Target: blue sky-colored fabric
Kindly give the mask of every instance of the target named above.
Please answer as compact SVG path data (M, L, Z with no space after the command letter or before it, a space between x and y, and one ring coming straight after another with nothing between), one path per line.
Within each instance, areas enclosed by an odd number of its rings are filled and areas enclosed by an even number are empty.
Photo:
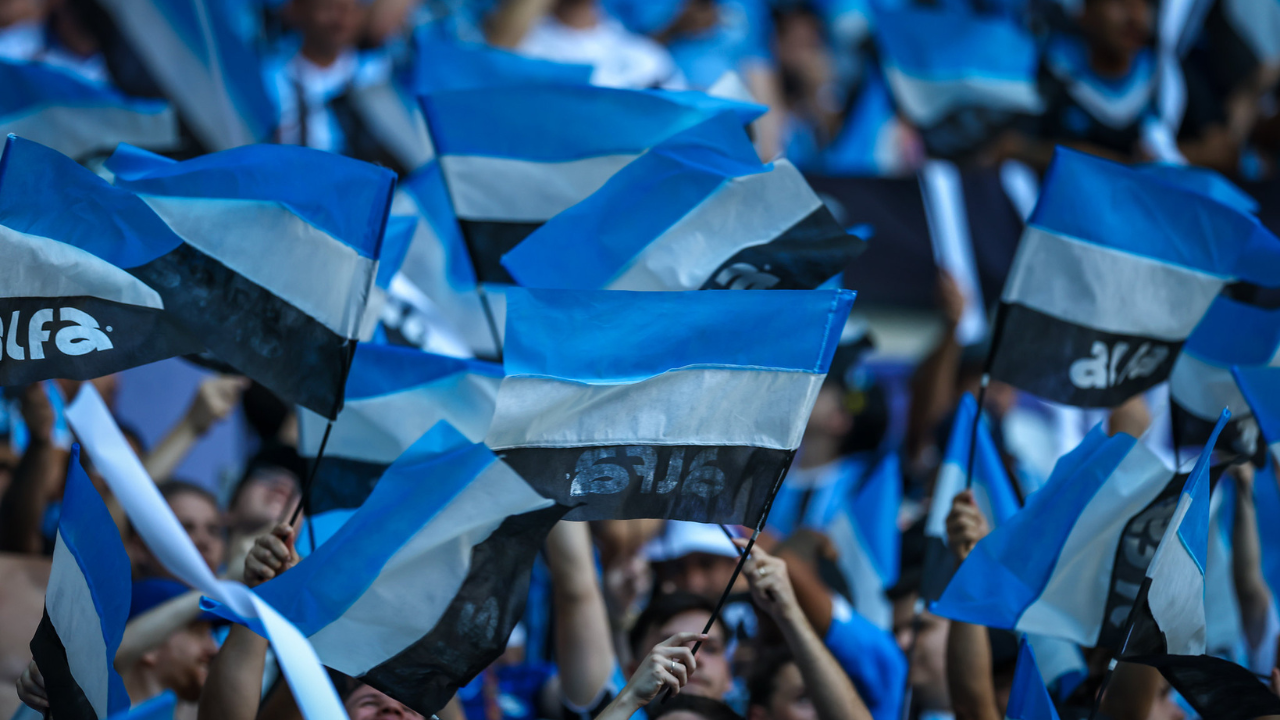
M384 289L388 288L394 276L401 268L417 227L418 218L407 216L390 216L384 234L375 283L379 287Z
M1019 654L1005 715L1008 720L1059 720L1059 717L1043 681L1042 676L1037 666L1031 646L1025 637L1020 640Z
M456 291L467 291L476 289L477 282L473 265L454 212L438 161L433 159L403 181L403 188L414 200L420 212L430 226L436 238L442 245L446 259L446 277L451 287Z
M1233 367L1232 372L1258 423L1264 437L1269 444L1280 443L1280 368L1264 367Z
M880 578L886 588L897 582L899 576L901 536L897 523L898 510L901 504L902 489L900 460L897 453L887 453L863 481L855 495L847 500L847 506L853 516L855 530Z
M874 720L898 720L901 715L901 707L908 668L906 658L890 634L874 625L856 613L849 613L845 616L834 616L823 642L854 683L856 688L865 701Z
M381 396L402 391L437 381L445 377L460 373L471 373L493 377L502 377L502 365L479 360L458 358L429 353L413 347L367 344L357 346L348 376L345 397L350 400Z
M896 68L909 76L924 80L943 81L970 77L1033 82L1036 76L1038 56L1033 38L1015 23L1005 18L981 16L966 12L904 7L900 9L876 14L876 41L886 66Z
M165 692L132 708L119 713L110 715L107 720L172 720L176 704L176 697L170 689Z
M997 527L1018 512L1020 505L1012 483L991 435L988 423L985 417L978 423L977 448L973 465L973 485L983 489L989 502L992 516L987 518L992 528ZM953 464L967 474L970 443L973 432L973 423L978 404L971 394L966 393L962 397L953 421L951 433L943 462Z
M1211 304L1203 317L1185 341L1184 350L1202 360L1226 367L1233 365L1264 365L1269 364L1280 346L1280 309L1268 309L1239 302L1220 294Z
M549 84L588 85L593 69L591 65L562 63L527 57L480 43L464 43L440 38L425 28L419 28L414 35L415 49L409 86L416 95L451 90L518 84Z
M1150 175L1170 184L1205 195L1239 211L1250 214L1256 214L1259 208L1258 201L1246 193L1225 177L1216 171L1206 168L1158 163L1134 166L1135 170Z
M1209 467L1213 448L1221 431L1232 415L1225 407L1216 424L1184 486L1182 493L1191 497L1191 505L1178 527L1177 536L1196 562L1203 576L1206 567L1210 513Z
M129 98L107 87L86 82L72 75L41 64L0 61L0 85L6 89L0 96L0 117L10 117L31 113L48 106L77 107L125 107L138 112L158 113L168 107L168 103L162 100Z

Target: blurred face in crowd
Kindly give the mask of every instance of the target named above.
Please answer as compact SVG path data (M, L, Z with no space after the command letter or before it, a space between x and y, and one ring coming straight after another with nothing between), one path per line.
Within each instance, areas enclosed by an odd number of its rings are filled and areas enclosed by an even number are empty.
M299 480L289 471L279 468L264 468L254 472L247 480L237 495L234 504L229 510L231 526L238 528L259 528L278 522L299 498Z
M909 681L916 699L923 709L934 710L945 710L951 706L947 684L945 656L950 621L927 612L920 615L920 624L912 651Z
M213 636L211 624L197 620L174 632L157 648L145 654L142 661L148 665L162 686L172 690L182 700L192 702L198 701L208 673L209 664L219 650Z
M374 688L362 684L348 696L344 702L344 706L351 720L373 720L377 718L402 718L408 720L421 720L423 716Z
M310 55L334 56L357 43L364 15L359 0L294 0L293 17L304 38L304 50Z
M170 506L211 570L216 573L225 560L225 546L224 527L221 514L216 506L205 497L193 492L185 492L174 495L169 501Z
M0 438L0 496L7 490L19 461L22 457L10 446L9 437Z
M683 591L702 596L712 601L716 601L731 579L737 562L734 558L706 553L696 552L675 559L655 564L655 570L661 591L665 594L676 591ZM661 639L670 636L665 634Z
M843 394L839 386L833 382L827 382L821 388L816 400L805 431L805 438L810 440L813 435L837 439L842 438L852 430L853 420L843 404Z
M1161 677L1159 690L1148 714L1147 720L1185 720L1187 714L1173 699L1172 687Z
M1079 22L1089 41L1091 51L1102 56L1110 62L1122 61L1126 63L1143 47L1150 41L1153 25L1153 8L1149 0L1087 0Z
M722 700L732 687L731 669L726 654L726 640L724 627L718 621L711 629L708 640L701 645L696 657L698 667L683 691L693 695ZM701 633L711 616L705 610L693 610L672 617L660 626L650 628L642 644L645 653L660 642L678 633L684 632ZM644 658L642 656L633 660L631 671L635 671L635 662Z
M780 669L773 682L773 691L766 706L752 705L749 710L747 720L817 720L817 714L808 693L798 667L794 662L789 662Z

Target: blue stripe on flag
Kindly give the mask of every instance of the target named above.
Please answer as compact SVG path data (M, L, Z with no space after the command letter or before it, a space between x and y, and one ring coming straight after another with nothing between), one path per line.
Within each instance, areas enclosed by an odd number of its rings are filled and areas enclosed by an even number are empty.
M1164 164L1147 164L1133 167L1136 171L1149 175L1169 184L1204 195L1235 209L1241 213L1256 214L1259 208L1258 201L1246 193L1225 177L1211 169L1192 166Z
M438 161L432 160L403 181L402 186L414 199L422 216L431 227L443 247L446 260L445 274L450 288L456 291L474 291L477 286L475 270L453 210L447 187Z
M1033 651L1026 637L1020 640L1019 654L1005 714L1006 720L1059 720L1058 714L1053 704L1036 663Z
M1223 366L1234 365L1266 365L1272 362L1280 345L1280 309L1267 309L1239 302L1221 295L1215 299L1186 341L1183 350L1202 360Z
M350 400L386 395L427 384L456 373L473 373L498 378L503 376L502 365L478 360L456 358L424 352L416 348L388 345L361 344L356 349L347 380L345 397Z
M1264 367L1233 367L1232 372L1258 423L1264 437L1270 445L1280 443L1280 368Z
M399 272L414 236L419 218L407 216L389 216L385 229L375 282L377 286L384 289L388 288L395 274Z
M876 38L886 65L894 67L911 76L924 80L942 81L972 78L1033 82L1036 75L1038 54L1033 38L1016 24L1006 19L977 16L972 13L911 8L876 13Z
M98 107L125 107L139 113L159 113L169 107L164 100L128 97L108 87L86 82L48 65L0 61L0 85L6 89L0 96L0 118L8 119L17 114L29 114L45 107L57 106L91 108Z
M593 69L591 65L562 63L527 57L479 43L467 43L435 38L427 27L421 27L414 33L415 51L410 74L409 85L417 95L452 90L527 83L544 84L588 85Z
M134 707L118 713L113 714L106 720L172 720L176 704L176 697L171 690L167 690L161 694Z
M1209 475L1210 459L1219 435L1231 416L1230 410L1224 409L1185 484L1181 494L1191 496L1191 506L1182 520L1176 532L1180 541L1195 561L1203 576L1207 563L1209 526L1210 520Z

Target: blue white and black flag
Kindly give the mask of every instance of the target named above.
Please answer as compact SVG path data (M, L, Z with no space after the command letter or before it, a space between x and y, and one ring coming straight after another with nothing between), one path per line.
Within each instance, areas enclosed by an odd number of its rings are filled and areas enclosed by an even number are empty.
M44 678L51 716L68 720L101 720L128 709L131 702L114 664L129 613L131 593L131 566L115 523L101 497L81 466L79 445L72 447L42 619L30 644L31 653Z
M1274 462L1280 463L1280 368L1266 367L1254 367L1244 368L1238 367L1232 369L1233 377L1237 380L1239 389L1249 405L1257 421L1263 440L1268 446Z
M412 348L362 343L357 347L346 382L345 403L331 429L325 449L310 488L310 511L317 514L333 509L359 507L383 472L424 434L442 420L447 422L473 443L483 439L489 428L503 368L488 362L435 355ZM326 418L304 408L299 408L299 455L316 458L327 426Z
M414 50L412 64L407 73L406 83L417 96L445 91L507 85L589 85L592 65L557 62L529 57L481 43L461 42L435 36L428 27L423 26L414 32Z
M502 264L520 286L549 288L632 290L765 289L814 289L841 272L865 248L865 241L844 231L795 167L784 159L763 165L737 119L727 112L665 140L615 174L598 191L552 218L502 258Z
M486 443L543 494L574 508L571 519L661 518L755 526L797 448L855 296L848 290L705 293L535 290L512 287L508 297L505 373Z
M1059 720L1059 716L1054 706L1037 665L1031 642L1025 636L1019 643L1019 652L1014 676L1005 713L1005 720Z

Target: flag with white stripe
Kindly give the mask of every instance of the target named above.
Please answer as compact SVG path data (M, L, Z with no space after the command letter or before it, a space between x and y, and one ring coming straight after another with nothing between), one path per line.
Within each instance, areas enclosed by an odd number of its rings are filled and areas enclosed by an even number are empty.
M1264 367L1232 368L1232 374L1256 419L1264 442L1267 444L1274 461L1280 463L1280 368Z
M502 264L520 286L548 288L634 290L763 289L813 289L840 273L865 247L865 241L845 232L796 168L784 159L763 165L737 120L731 114L722 114L662 142L612 176L593 195L553 217L502 258Z
M979 409L972 395L966 393L962 397L954 417L943 461L936 478L925 527L925 562L921 585L921 596L927 600L938 600L955 571L955 558L947 544L946 518L951 511L954 498L968 486L972 490L978 507L993 530L1005 522L1020 509L1020 501L984 418L978 422L973 462L972 483L968 484L968 474L971 439L975 438L974 425Z
M0 86L6 89L0 99L0 134L16 134L45 145L78 160L111 152L120 142L129 143L157 151L176 149L179 141L177 117L171 105L161 100L126 97L113 89L87 82L53 67L41 64L0 61Z
M620 169L663 140L739 104L703 96L697 101L654 92L568 85L521 85L444 91L423 96L422 103L452 204L473 258L480 282L511 282L499 259L541 224L593 194Z
M387 467L436 424L445 420L474 443L483 439L488 430L503 369L499 365L426 353L413 348L384 345L362 344L357 347L346 382L345 405L334 422L311 487L310 512L319 513L335 508L358 508ZM313 459L318 452L328 423L323 416L299 407L299 454Z
M1059 147L1047 176L1041 196L1024 232L1001 298L990 368L992 376L1054 402L1087 407L1113 407L1166 379L1182 344L1226 283L1238 275L1242 258L1254 252L1263 259L1280 247L1280 241L1253 218L1196 192L1184 190L1118 164Z
M438 37L425 25L414 32L414 51L407 84L417 96L449 90L523 84L536 84L589 85L592 65L565 63L528 57L482 43L462 42Z
M1065 638L1084 646L1119 647L1123 629L1169 518L1173 516L1185 475L1176 477L1145 444L1122 432L1108 438L1100 426L1093 428L1078 447L1059 460L1046 484L1028 497L1025 507L979 542L958 569L940 599L930 607L938 615L975 624ZM993 587L1003 588L997 595L990 592Z
M373 340L384 311L388 303L390 288L394 278L400 269L417 229L417 217L390 215L385 226L374 282L364 309L358 332L358 339L363 342Z
M276 115L264 85L257 52L239 36L234 27L234 14L230 4L208 0L102 0L102 6L110 15L152 80L177 107L183 120L206 150L212 152L268 140L275 127Z
M393 464L361 507L317 550L283 575L258 587L256 593L304 632L324 664L367 683L428 717L441 709L450 698L504 652L508 637L523 613L533 561L547 533L566 510L540 495L482 444L472 444L443 421L420 439Z
M506 370L486 443L543 494L574 508L571 519L665 518L755 526L796 450L854 299L852 291L748 291L714 293L533 290L513 287L508 294Z
M1209 465L1214 443L1230 416L1230 411L1224 409L1207 443L1183 487L1177 505L1145 574L1121 648L1121 657L1158 654L1202 655L1206 648L1205 582L1210 521Z
M1006 708L1005 720L1059 720L1059 716L1054 706L1037 665L1032 645L1025 636L1020 642L1018 658Z
M79 445L72 447L42 618L29 647L44 679L52 716L64 720L102 720L129 707L130 701L114 662L128 618L131 594L131 567L117 527L101 497L81 466Z

